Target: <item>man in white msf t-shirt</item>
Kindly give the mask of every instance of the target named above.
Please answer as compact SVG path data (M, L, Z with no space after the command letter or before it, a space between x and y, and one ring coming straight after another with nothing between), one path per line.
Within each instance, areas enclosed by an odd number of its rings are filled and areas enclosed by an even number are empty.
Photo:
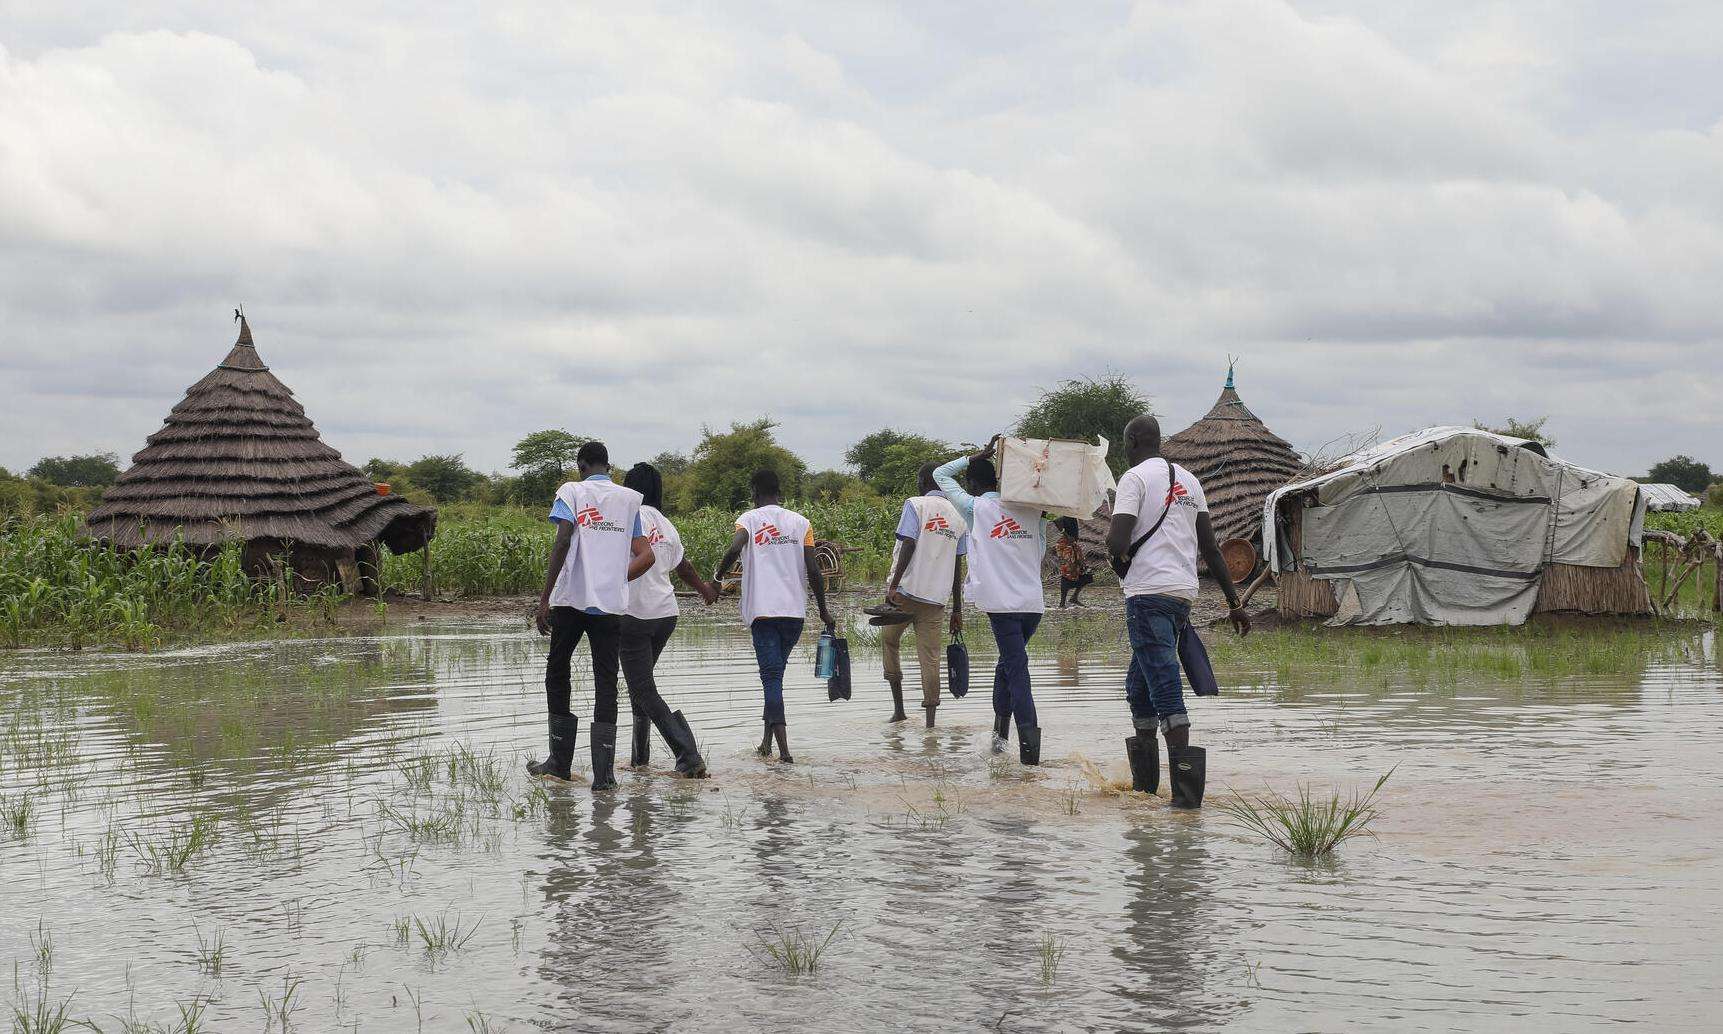
M1160 427L1154 417L1142 414L1125 425L1124 438L1131 469L1120 479L1107 540L1112 556L1130 561L1123 579L1132 662L1126 680L1126 695L1137 734L1126 741L1135 790L1152 793L1158 785L1159 765L1155 734L1157 723L1167 743L1174 807L1200 807L1206 774L1205 750L1189 746L1189 719L1181 692L1180 639L1188 633L1190 607L1198 595L1196 562L1199 551L1211 575L1220 583L1230 608L1229 618L1243 635L1250 627L1213 532L1202 487L1192 473L1160 456Z
M754 507L737 518L735 535L716 569L713 581L721 585L726 572L739 560L743 563L741 598L742 621L750 630L764 693L764 736L757 753L766 757L775 738L781 763L791 763L783 696L783 677L791 654L802 633L807 609L806 595L810 587L817 601L819 618L828 629L836 625L826 605L824 579L817 562L813 530L807 518L782 506L780 479L775 471L755 471L750 482Z

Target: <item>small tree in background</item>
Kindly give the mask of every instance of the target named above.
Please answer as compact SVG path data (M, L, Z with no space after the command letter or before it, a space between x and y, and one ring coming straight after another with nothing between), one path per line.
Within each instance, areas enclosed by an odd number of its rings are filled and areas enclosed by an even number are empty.
M1547 415L1528 421L1521 421L1512 417L1507 418L1505 424L1499 427L1489 426L1475 419L1472 427L1508 437L1518 438L1537 443L1547 450L1553 450L1556 446L1556 440L1545 432L1544 427L1549 419Z
M1014 430L1019 437L1045 439L1058 438L1091 441L1104 436L1109 442L1107 460L1115 475L1122 474L1128 467L1123 438L1124 425L1137 416L1153 412L1148 397L1121 375L1113 374L1104 377L1067 380L1047 392L1021 416Z
M917 434L901 432L887 428L869 434L846 450L845 459L854 469L857 477L877 494L890 497L913 495L917 493L917 471L926 462L942 462L955 452L954 446Z
M47 457L40 460L27 472L27 476L64 487L91 488L113 485L120 472L114 452L62 457Z
M1686 491L1697 495L1705 492L1712 483L1713 477L1710 466L1685 455L1677 455L1653 466L1647 476L1650 483L1664 483L1674 485Z
M405 465L399 461L389 460L373 457L359 468L369 478L375 482L392 483L391 479L399 475Z
M485 476L467 466L461 454L427 455L406 466L401 472L416 486L426 492L440 504L459 500L486 481Z
M741 511L751 504L750 477L756 470L769 469L778 473L785 498L799 498L802 494L806 468L802 460L776 442L773 433L776 423L767 417L748 423L733 423L729 432L716 435L710 428L702 428L702 438L693 451L688 468L679 485L679 504L690 509L709 506Z
M510 497L523 504L548 501L567 477L567 472L575 467L578 450L586 439L560 429L546 429L528 434L515 444L511 469L521 472L510 486Z

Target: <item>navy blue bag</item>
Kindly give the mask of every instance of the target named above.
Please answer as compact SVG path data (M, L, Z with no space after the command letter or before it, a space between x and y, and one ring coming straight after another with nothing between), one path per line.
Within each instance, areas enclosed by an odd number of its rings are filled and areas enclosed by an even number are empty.
M1198 696L1219 696L1219 688L1205 647L1195 628L1187 622L1181 628L1178 647L1180 665L1194 694Z
M834 671L827 681L828 691L828 701L850 700L852 696L851 673L851 661L847 638L835 636L833 644L835 648Z
M970 660L961 632L953 636L953 641L946 647L946 657L949 690L952 696L960 699L966 696L969 690Z

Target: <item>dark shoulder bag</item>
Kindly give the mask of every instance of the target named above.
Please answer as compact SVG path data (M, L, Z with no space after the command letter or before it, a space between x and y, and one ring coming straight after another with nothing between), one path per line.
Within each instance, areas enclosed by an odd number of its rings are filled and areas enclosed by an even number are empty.
M1146 543L1159 529L1169 515L1177 482L1170 461L1163 460L1167 467L1169 484L1166 505L1159 519L1140 537L1134 541L1127 552L1121 556L1114 556L1109 558L1110 565L1117 576L1122 580L1126 577L1135 556Z

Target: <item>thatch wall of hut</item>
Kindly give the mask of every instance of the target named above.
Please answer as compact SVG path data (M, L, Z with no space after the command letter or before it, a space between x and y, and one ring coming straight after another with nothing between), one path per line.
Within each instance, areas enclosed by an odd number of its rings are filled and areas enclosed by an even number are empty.
M242 319L238 340L217 368L191 386L85 522L88 534L125 548L180 540L193 547L216 547L229 542L246 542L247 563L255 570L269 558L284 559L302 575L332 581L340 564L368 562L375 570L379 544L399 554L423 548L435 533L436 510L380 493L373 482L324 442L289 388L273 375L258 355L248 326Z

